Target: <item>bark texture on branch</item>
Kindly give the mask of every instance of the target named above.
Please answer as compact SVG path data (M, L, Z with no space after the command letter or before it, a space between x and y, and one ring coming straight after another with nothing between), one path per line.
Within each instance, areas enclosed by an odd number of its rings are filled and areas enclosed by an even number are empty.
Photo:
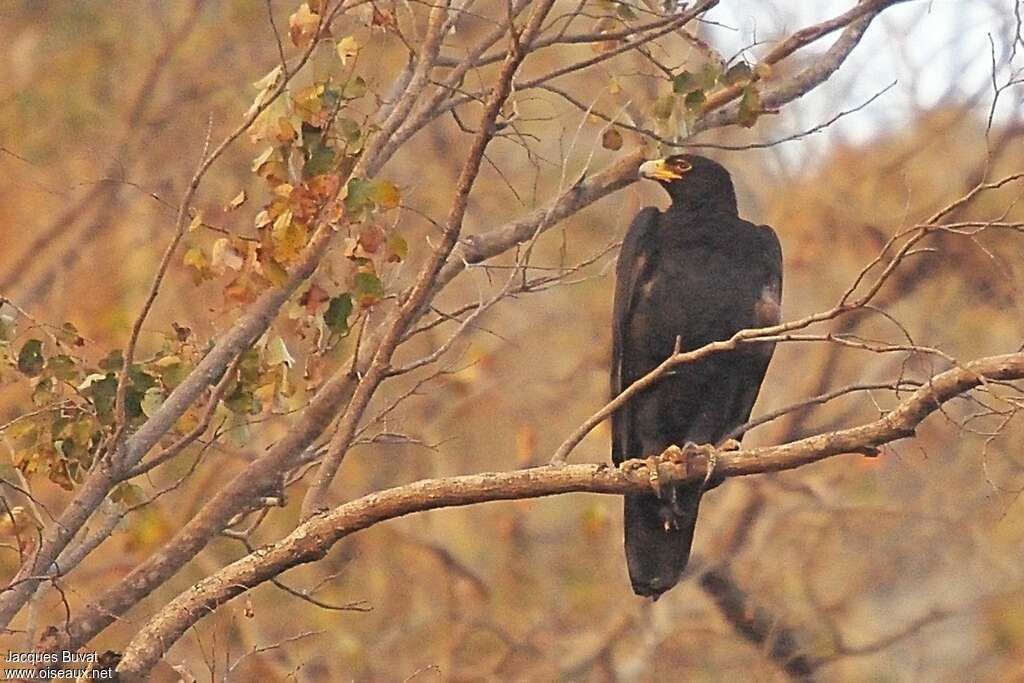
M705 479L709 462L701 455L681 465L667 454L645 461L632 461L624 468L593 465L542 466L524 470L425 480L368 495L308 520L280 542L262 548L211 575L170 602L142 628L126 649L119 670L125 680L140 680L189 627L227 601L293 567L322 558L339 539L377 523L424 510L467 505L491 501L531 498L574 492L621 494L649 489L653 467L662 483ZM1024 379L1024 352L980 359L937 375L880 419L847 429L813 436L783 445L719 453L713 470L716 476L729 477L790 469L838 454L873 451L879 446L912 435L921 421L947 401L985 382Z

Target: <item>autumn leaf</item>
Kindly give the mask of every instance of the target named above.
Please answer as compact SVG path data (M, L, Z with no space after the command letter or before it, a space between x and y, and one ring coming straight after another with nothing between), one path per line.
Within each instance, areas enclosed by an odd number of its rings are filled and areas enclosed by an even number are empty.
M385 239L383 230L379 226L372 224L367 224L361 228L358 239L360 245L367 254L376 254L384 243Z
M327 310L324 316L324 322L331 331L337 334L345 334L348 330L348 318L353 309L353 304L351 295L347 293L331 299Z
M408 246L407 242L402 235L394 233L387 239L388 254L386 260L389 262L400 262L404 260L408 253Z
M201 210L196 212L191 221L188 227L188 232L191 233L196 231L202 226L203 222L203 213Z
M60 343L70 346L79 347L84 346L85 340L79 333L75 325L70 322L64 322L61 327L57 337Z
M737 121L740 125L748 128L753 126L761 113L761 105L760 94L753 82L744 87L743 95L740 101Z
M162 405L166 398L164 391L158 387L153 387L146 390L140 402L140 410L146 417L150 417Z
M386 32L397 32L398 26L398 22L394 11L387 9L380 9L374 5L372 14L371 27Z
M280 286L284 284L287 279L288 275L285 269L271 254L269 249L261 247L257 249L257 259L260 274L272 284L276 286Z
M75 361L70 356L63 354L59 354L46 359L46 371L55 378L62 381L72 381L77 379L80 375L80 371Z
M295 364L295 360L288 350L283 339L279 336L275 336L267 346L266 359L266 365L273 366L285 365L292 368Z
M313 12L308 4L302 4L295 13L290 16L289 21L289 35L293 44L300 49L307 47L315 36L320 22L320 17L317 13Z
M246 191L243 189L233 198L227 204L224 209L225 212L231 212L239 208L247 199Z
M348 190L345 200L346 209L351 214L358 214L362 211L378 207L382 209L396 208L400 202L400 193L396 185L386 180L369 181L353 177L348 184Z
M211 251L210 266L213 271L218 274L222 274L228 270L240 270L244 264L244 256L233 246L228 238L221 238L216 240Z
M23 374L30 377L34 377L40 374L44 365L44 358L42 354L42 341L38 339L29 339L23 345L18 355L17 364L17 369Z
M267 103L274 92L283 73L283 69L281 65L277 65L261 79L252 84L258 91L257 95L249 109L245 114L245 118L255 115L260 108Z
M367 93L368 87L366 82L361 76L357 76L345 82L341 94L343 98L349 100L362 98Z
M223 293L226 300L233 303L242 304L246 304L251 303L256 300L257 295L257 291L250 275L245 272L236 278L225 287Z
M326 310L324 305L331 300L327 291L314 282L300 297L298 301L299 305L306 309L307 313L314 314L318 313L322 310Z
M353 36L346 36L337 43L336 51L343 65L347 65L352 60L357 57L361 46L360 42Z
M675 107L675 97L670 94L658 98L654 103L653 112L654 117L663 121L668 120L671 116Z
M210 267L210 260L200 247L191 247L185 253L183 257L183 264L190 269L194 284L198 284L204 280L211 279L214 275Z
M720 81L726 85L732 85L752 80L753 73L749 65L744 62L739 62L731 67L720 77Z
M383 286L377 275L371 272L362 271L355 274L354 287L353 292L360 305L364 307L369 307L376 303L383 297L384 293Z
M372 193L372 197L379 208L386 210L396 208L400 202L400 194L399 190L395 184L385 180L380 180L373 183Z
M623 138L620 132L615 128L607 128L602 135L602 145L605 149L614 150L612 151L621 149L623 142Z

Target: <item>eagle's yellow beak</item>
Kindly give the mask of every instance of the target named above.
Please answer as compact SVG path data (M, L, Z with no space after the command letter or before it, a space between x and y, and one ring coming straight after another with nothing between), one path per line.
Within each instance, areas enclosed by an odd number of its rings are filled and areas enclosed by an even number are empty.
M658 159L645 162L639 166L639 176L642 178L655 180L665 182L671 182L681 179L683 174L688 168L671 167L667 164L665 159Z

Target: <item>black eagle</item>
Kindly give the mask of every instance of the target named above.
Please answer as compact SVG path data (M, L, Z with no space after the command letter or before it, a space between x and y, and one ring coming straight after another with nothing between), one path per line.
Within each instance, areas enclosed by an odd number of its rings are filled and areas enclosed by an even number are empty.
M694 155L678 155L641 164L640 177L658 181L672 198L671 206L664 212L649 206L638 212L625 237L616 268L611 389L613 397L672 355L678 341L683 352L729 338L738 330L777 324L780 318L783 253L773 229L740 219L733 184L726 169L710 159ZM718 444L733 430L747 421L775 348L770 344L756 344L713 355L694 363L681 365L614 413L612 424L612 455L615 463L656 455L673 445ZM626 495L624 511L625 547L629 575L635 594L655 598L676 584L688 561L703 484L678 485L659 494Z

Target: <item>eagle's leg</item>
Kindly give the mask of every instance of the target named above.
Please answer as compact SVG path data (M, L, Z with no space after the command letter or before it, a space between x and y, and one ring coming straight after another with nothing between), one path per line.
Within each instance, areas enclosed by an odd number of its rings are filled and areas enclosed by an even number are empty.
M687 441L681 448L673 446L666 450L664 454L665 459L677 464L686 466L690 458L697 455L704 455L707 459L708 465L705 477L701 490L706 490L719 485L720 481L712 483L712 479L717 461L717 451L715 447L709 444L699 445L693 442ZM666 489L667 496L659 494L659 498L669 503L671 512L672 521L666 520L666 530L675 524L674 519L685 516L687 512L679 498L680 488L672 485Z

